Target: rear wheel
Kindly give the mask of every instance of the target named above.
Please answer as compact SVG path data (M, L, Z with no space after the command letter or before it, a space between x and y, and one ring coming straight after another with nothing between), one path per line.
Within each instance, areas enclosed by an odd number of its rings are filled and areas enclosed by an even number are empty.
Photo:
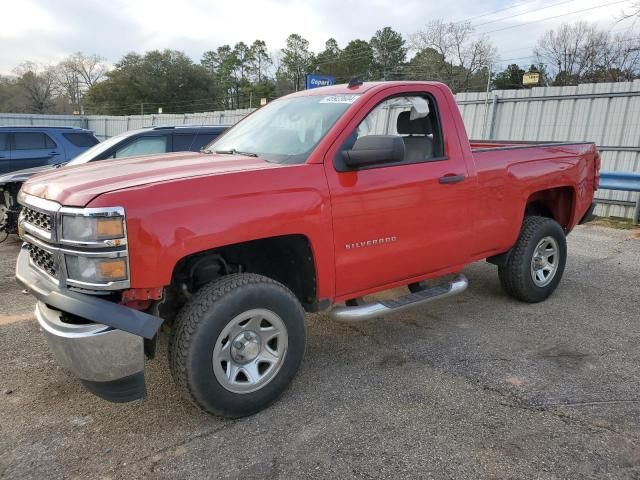
M509 256L505 265L499 268L498 272L503 289L511 296L519 300L531 303L541 302L550 296L557 287L563 275L567 255L566 238L562 227L552 219L544 217L528 216L524 220L519 237Z
M239 417L254 413L268 406L284 391L295 375L302 361L305 345L304 311L297 299L287 288L271 279L253 274L233 274L204 286L182 310L178 316L171 343L170 364L174 379L187 397L200 408L212 414L228 417Z

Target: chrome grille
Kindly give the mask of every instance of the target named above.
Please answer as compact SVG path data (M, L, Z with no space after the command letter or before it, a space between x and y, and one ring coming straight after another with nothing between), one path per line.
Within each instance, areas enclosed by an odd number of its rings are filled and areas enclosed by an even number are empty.
M27 243L27 247L32 262L39 268L51 276L56 278L57 269L54 255L47 251L31 243Z
M47 232L51 232L52 223L51 219L51 215L34 210L26 206L23 210L23 217L25 222L39 229Z

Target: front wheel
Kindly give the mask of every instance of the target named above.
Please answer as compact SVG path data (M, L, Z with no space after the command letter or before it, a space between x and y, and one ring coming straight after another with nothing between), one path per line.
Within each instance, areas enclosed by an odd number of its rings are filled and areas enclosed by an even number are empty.
M528 216L524 220L519 237L509 256L505 265L499 268L498 272L502 287L511 296L524 302L535 303L543 301L550 296L557 287L562 277L566 262L567 253L566 238L562 227L554 220L546 217Z
M256 274L234 274L222 278L203 287L183 308L177 318L171 343L170 364L175 381L190 400L206 412L225 417L241 417L257 412L272 403L287 387L297 372L304 354L305 340L304 311L292 292L276 281Z

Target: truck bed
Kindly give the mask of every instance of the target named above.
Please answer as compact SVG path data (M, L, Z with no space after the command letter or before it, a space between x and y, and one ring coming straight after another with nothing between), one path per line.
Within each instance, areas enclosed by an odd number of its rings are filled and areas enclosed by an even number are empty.
M524 213L524 208L539 191L549 192L545 199L540 198L541 208L554 209L553 213L567 233L575 226L590 207L594 191L597 187L597 176L599 157L595 144L584 142L524 142L478 141L474 140L470 142L478 185L475 211L479 213L474 220L477 240L473 257L479 258L490 255L496 247L508 250L517 237Z

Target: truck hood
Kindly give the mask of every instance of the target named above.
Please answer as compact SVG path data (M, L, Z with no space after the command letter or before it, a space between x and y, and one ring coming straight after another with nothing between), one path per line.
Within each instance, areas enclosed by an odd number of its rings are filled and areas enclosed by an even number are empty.
M188 152L175 153L135 157L119 160L106 160L82 165L59 168L41 174L25 183L22 188L25 193L57 202L63 205L83 207L100 194L148 184L187 178L271 168L279 168L280 164L270 163L262 159L238 155L223 155Z

